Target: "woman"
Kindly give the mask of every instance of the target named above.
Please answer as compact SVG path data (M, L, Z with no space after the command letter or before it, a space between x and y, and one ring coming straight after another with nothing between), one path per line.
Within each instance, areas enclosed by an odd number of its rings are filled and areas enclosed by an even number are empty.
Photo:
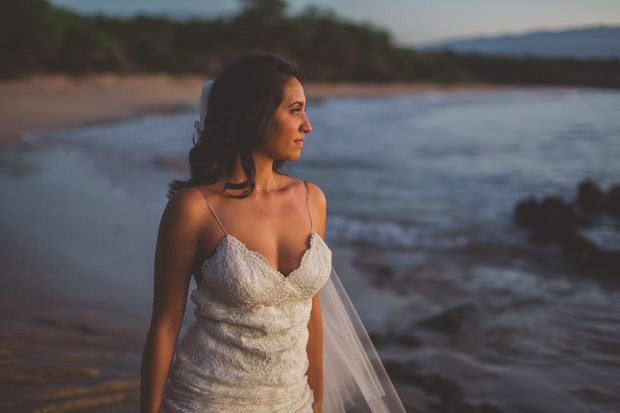
M190 152L190 180L172 182L169 202L162 216L155 255L155 280L153 314L143 354L141 392L141 412L337 412L356 405L370 406L372 411L404 411L400 403L357 316L331 266L332 252L325 243L326 199L318 185L288 177L281 169L284 162L298 160L306 134L312 130L305 112L306 100L297 66L273 55L251 55L234 62L203 92L199 138ZM182 322L191 274L195 277L198 287L192 293L196 318L175 353L175 345ZM324 324L319 292L325 285L329 314ZM351 347L344 350L337 339Z

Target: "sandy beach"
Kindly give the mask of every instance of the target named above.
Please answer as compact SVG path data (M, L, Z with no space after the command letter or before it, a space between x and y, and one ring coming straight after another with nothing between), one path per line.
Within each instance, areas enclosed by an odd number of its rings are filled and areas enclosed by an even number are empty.
M183 106L196 104L199 97L202 84L208 79L194 75L175 77L168 75L135 75L123 76L111 74L80 77L64 75L39 75L24 79L0 81L0 121L3 127L0 133L0 146L15 141L26 131L75 126L127 116L173 110ZM424 83L358 84L346 83L308 82L305 87L309 99L319 99L332 96L341 96L352 97L426 93L435 91L446 92L497 90L506 87L483 84L453 85L440 85Z

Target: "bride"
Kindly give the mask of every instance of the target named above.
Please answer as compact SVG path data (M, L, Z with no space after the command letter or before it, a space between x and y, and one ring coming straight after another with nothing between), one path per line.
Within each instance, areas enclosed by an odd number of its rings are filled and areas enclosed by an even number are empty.
M236 61L203 88L198 138L189 154L191 178L170 183L169 201L161 217L155 256L153 311L142 357L140 412L405 412L403 407L365 329L332 266L332 252L325 242L326 199L318 185L287 176L281 166L300 157L306 135L312 131L306 112L306 100L298 67L275 55L250 55ZM183 318L192 273L198 286L189 296L195 305L195 319L175 349Z

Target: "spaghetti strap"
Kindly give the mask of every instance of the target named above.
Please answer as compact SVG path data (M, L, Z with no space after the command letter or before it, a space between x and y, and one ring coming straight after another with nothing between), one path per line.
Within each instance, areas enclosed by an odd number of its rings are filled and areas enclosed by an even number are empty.
M226 235L230 235L228 233L219 219L215 213L213 209L208 201L206 196L204 192L201 188L198 188L198 189L201 193L208 207L222 229L226 234Z
M304 180L303 182L305 187L306 193L307 206L310 218L311 230L313 233L313 223L311 210L309 201L309 197L308 190L307 181Z

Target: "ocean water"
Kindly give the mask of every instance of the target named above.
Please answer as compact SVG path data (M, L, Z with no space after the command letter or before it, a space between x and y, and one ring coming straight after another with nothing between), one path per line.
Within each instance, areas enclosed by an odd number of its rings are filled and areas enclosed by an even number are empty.
M615 281L579 272L564 261L560 247L529 244L526 232L513 224L513 206L524 197L555 195L572 200L579 182L589 177L606 189L620 182L620 91L572 88L526 88L487 92L437 93L409 96L328 99L309 102L308 114L314 130L306 139L300 160L287 166L290 175L313 181L323 189L328 200L327 243L342 252L335 266L370 331L392 337L416 336L418 346L389 339L379 350L386 358L418 364L424 371L442 374L460 383L468 400L493 403L507 412L612 412L620 409L620 268ZM0 187L6 195L0 204L0 223L24 243L34 240L40 250L60 259L52 264L58 268L77 257L87 257L87 263L73 272L90 271L78 280L68 274L66 280L85 296L143 311L149 300L153 252L158 220L166 202L167 183L176 178L187 177L186 161L197 116L197 107L176 113L151 115L71 129L32 132L24 136L24 143L0 151L3 166ZM583 234L609 248L620 248L620 223L609 220ZM466 314L456 330L443 332L419 324L425 319L460 307ZM62 274L47 282L45 291L62 292ZM67 244L50 242L58 235L74 241ZM7 257L16 269L20 259Z

